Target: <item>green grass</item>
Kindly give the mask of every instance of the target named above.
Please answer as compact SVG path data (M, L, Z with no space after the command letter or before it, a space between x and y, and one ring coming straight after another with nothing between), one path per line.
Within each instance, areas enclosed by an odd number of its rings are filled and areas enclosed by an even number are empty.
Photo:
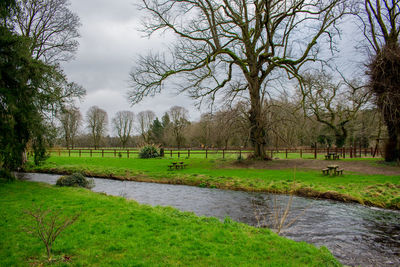
M334 266L340 265L325 247L319 249L304 242L295 242L281 237L266 229L259 229L226 219L224 223L214 218L197 217L193 214L166 207L151 207L121 198L94 193L88 190L79 188L61 188L40 183L22 182L5 183L0 180L0 266L38 266L45 263L45 249L40 240L21 231L24 226L30 225L31 221L22 211L31 208L33 203L37 206L42 205L46 209L62 209L63 214L74 214L80 211L82 213L78 220L58 237L53 248L54 258L60 260L52 264L60 266L230 266ZM64 255L70 257L71 261L63 262Z
M192 158L183 160L189 165L187 169L172 171L167 169L172 160L167 158L161 159L94 158L58 157L51 157L42 165L38 167L30 166L27 171L35 171L59 173L69 173L80 171L90 176L109 177L132 180L193 185L239 190L254 191L264 191L286 193L291 189L293 178L293 169L274 170L242 168L231 168L232 160L200 159ZM329 198L341 200L358 202L364 204L387 208L400 209L400 175L389 176L385 175L371 175L346 172L344 176L330 177L322 176L321 171L311 170L296 170L296 194ZM373 160L363 160L368 164L375 164Z

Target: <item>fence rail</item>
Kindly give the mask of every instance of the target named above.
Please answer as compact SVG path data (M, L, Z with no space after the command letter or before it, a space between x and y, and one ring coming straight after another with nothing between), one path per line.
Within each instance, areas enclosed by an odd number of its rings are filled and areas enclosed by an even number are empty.
M349 148L283 148L267 149L265 153L272 158L283 158L287 159L300 158L324 158L324 156L330 153L335 153L341 157L339 158L366 158L371 157L373 158L382 156L382 151L378 148L369 148L351 147ZM164 148L164 157L184 157L188 158L192 157L199 158L233 158L244 157L252 154L252 149L220 149L212 148L208 149L194 148L184 149ZM82 157L111 157L128 158L137 157L139 153L139 149L131 148L127 149L117 148L103 148L99 149L83 148L76 148L72 149L62 148L49 149L50 155L55 156Z

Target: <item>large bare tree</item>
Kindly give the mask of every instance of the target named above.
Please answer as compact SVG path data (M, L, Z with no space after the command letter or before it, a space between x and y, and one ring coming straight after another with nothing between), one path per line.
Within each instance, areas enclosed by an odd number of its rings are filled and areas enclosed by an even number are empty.
M41 59L47 63L53 63L70 59L78 47L79 42L75 39L79 38L78 28L80 25L79 17L69 9L69 0L19 0L18 3L19 8L16 17L16 29L24 36L30 37L32 42L31 49L32 56L36 59Z
M92 137L94 148L96 149L99 147L102 136L106 133L108 121L108 117L106 111L96 106L91 106L87 112L86 116L87 122L87 126L89 130Z
M123 148L125 148L129 140L132 130L134 119L134 113L130 111L118 111L112 121L115 130L119 138L121 144Z
M337 147L343 147L347 138L348 134L347 126L351 121L355 119L360 109L364 107L370 99L370 93L368 89L355 81L349 82L339 81L335 81L332 75L326 72L320 71L316 71L312 72L309 72L303 75L303 90L305 102L305 110L308 115L313 117L319 122L328 127L333 133L335 137L335 143Z
M72 107L63 110L59 116L59 119L61 123L61 126L65 140L66 144L66 147L69 148L69 147L74 148L75 139L82 121L82 116L78 108Z
M366 0L362 2L363 6L363 12L359 12L358 15L362 23L365 37L367 41L370 54L372 58L369 68L370 83L370 87L376 98L376 102L382 113L388 130L389 139L386 148L385 161L393 161L400 160L400 46L399 42L400 28L400 0Z
M169 55L153 54L138 58L137 66L131 73L132 89L129 96L133 103L139 102L146 96L153 95L161 91L172 76L184 79L179 90L188 92L191 96L200 100L206 99L215 100L220 93L225 93L225 99L232 99L243 94L250 99L250 107L248 117L250 121L250 140L254 147L254 153L257 158L265 158L265 130L261 121L262 105L265 94L270 88L266 86L267 82L276 72L285 71L289 78L300 78L299 70L307 62L317 60L318 49L317 42L327 42L331 44L336 24L346 11L345 0L200 0L196 1L188 0L142 0L143 8L150 16L144 20L144 30L149 36L158 31L170 31L177 37Z
M142 139L145 144L149 144L150 142L150 129L153 122L155 118L156 117L154 112L150 110L145 110L147 111L142 111L137 114L136 129L139 133L141 135Z

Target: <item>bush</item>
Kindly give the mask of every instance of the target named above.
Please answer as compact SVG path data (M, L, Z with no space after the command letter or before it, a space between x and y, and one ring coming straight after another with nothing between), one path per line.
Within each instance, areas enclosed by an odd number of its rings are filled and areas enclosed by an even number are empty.
M0 178L2 178L6 180L7 181L14 181L15 179L15 175L10 171L6 169L0 169Z
M69 186L78 187L91 188L94 186L93 181L94 180L89 180L84 176L80 173L74 173L71 175L63 176L58 179L56 183L57 186Z
M160 156L158 149L154 146L152 145L148 145L143 147L142 147L139 153L139 158L155 158Z

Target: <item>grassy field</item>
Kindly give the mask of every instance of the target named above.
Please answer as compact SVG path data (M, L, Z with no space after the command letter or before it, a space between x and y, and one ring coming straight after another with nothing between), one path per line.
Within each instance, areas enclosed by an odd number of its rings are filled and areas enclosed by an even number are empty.
M66 157L52 156L42 165L37 167L33 166L28 167L27 171L58 173L70 173L80 171L89 176L105 177L141 181L181 184L228 189L252 191L263 191L285 193L290 192L293 182L293 169L259 169L234 167L234 160L195 159L197 158L183 159L188 166L185 170L172 170L167 169L172 160L167 158L159 159L146 159ZM301 195L335 199L345 201L349 201L386 208L400 209L400 175L372 175L346 172L344 176L330 177L323 176L319 170L296 170L295 187L296 194ZM376 161L363 159L364 163L373 165Z
M94 193L89 190L77 188L64 188L38 183L17 181L12 183L5 183L0 178L0 266L38 266L47 265L44 246L38 239L23 232L23 227L32 224L30 218L23 214L23 210L32 208L32 204L48 209L62 210L62 214L82 213L77 221L63 232L56 241L53 250L55 264L59 266L223 266L334 266L340 265L326 248L318 248L303 242L296 242L280 237L266 229L259 229L226 219L223 223L214 218L197 217L191 213L184 213L168 207L152 207L121 198Z

